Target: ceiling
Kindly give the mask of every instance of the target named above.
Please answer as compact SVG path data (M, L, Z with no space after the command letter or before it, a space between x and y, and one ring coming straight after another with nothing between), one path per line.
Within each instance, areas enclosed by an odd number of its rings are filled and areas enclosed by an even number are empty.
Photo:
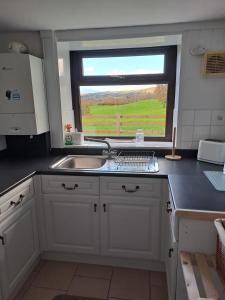
M48 29L57 30L70 29L114 27L123 26L142 25L161 24L210 20L221 19L225 19L225 0L0 0L0 31L35 30L44 30Z

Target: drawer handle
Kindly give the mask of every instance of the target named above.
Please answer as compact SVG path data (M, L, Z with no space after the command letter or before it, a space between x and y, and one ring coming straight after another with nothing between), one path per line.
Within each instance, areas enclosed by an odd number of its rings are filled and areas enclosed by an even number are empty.
M72 187L65 186L67 185L63 183L62 186L65 190L76 190L74 189L78 188L78 184L74 184L74 186Z
M20 205L23 200L25 196L26 195L21 194L20 193L19 200L15 202L16 201L11 201L10 204L11 207L13 205L15 207L19 205L19 203Z
M137 192L137 190L141 189L139 188L141 187L137 186L133 189L127 189L125 185L122 185L122 189L126 192L131 193Z
M168 255L170 259L172 256L172 254L174 250L175 249L171 248L169 250L169 254Z
M170 205L172 204L170 203L172 202L168 201L166 203L167 208L166 209L167 212L170 213L172 212L172 209Z
M0 236L0 240L2 241L2 245L5 245L5 240L4 236Z

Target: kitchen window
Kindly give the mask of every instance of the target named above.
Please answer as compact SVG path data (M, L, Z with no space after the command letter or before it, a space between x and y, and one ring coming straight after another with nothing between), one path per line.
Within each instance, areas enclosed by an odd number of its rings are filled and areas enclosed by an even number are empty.
M104 138L134 138L137 129L143 129L145 136L145 140L166 141L171 141L172 134L173 114L175 91L176 69L176 55L177 51L176 46L130 49L99 50L83 51L70 51L71 81L73 108L75 113L75 121L78 131L83 131L85 136Z

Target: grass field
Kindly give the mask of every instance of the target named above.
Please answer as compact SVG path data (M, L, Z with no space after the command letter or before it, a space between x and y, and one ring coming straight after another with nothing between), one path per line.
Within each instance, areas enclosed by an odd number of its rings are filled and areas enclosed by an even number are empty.
M137 129L141 128L145 131L145 136L165 136L165 121L166 107L164 107L163 102L156 99L151 99L149 100L143 100L121 105L90 105L88 111L82 119L83 121L83 131L88 135L102 136L106 135L111 136L134 136ZM122 118L118 120L118 116L119 114ZM100 118L99 116L104 116L104 118ZM108 131L111 133L106 133Z

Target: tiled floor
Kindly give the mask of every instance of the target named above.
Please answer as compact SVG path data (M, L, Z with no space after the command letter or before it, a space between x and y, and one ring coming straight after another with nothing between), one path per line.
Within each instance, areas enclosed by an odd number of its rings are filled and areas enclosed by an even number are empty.
M105 266L49 261L41 261L35 269L14 300L52 300L56 295L65 293L72 295L90 297L102 299L117 300L168 300L167 295L166 278L165 273L123 268L118 268Z

